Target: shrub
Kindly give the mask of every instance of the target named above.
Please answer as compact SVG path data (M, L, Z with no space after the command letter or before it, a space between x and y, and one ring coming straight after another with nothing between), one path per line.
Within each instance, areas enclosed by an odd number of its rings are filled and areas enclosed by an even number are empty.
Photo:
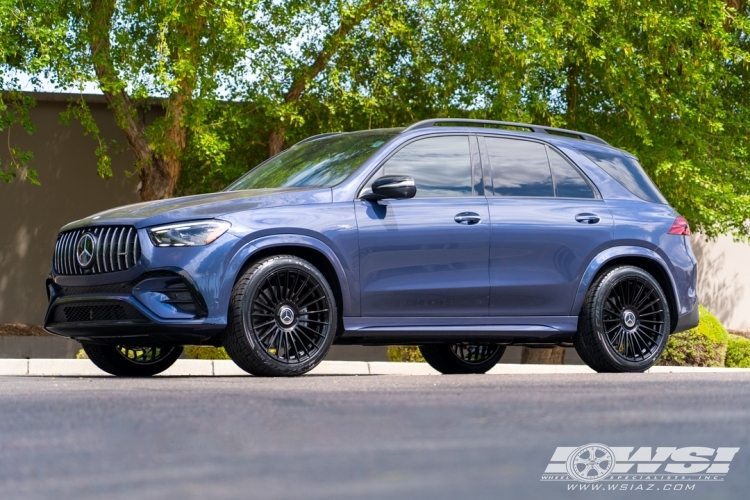
M729 334L725 365L727 367L746 368L750 368L750 339L737 335Z
M417 346L388 346L387 353L390 362L426 362L422 355Z
M728 334L717 318L701 305L700 310L700 322L696 328L670 336L667 346L658 364L669 366L699 366L720 367L724 366L727 350Z
M184 350L186 357L190 359L219 360L228 360L230 358L223 347L203 346L186 346Z

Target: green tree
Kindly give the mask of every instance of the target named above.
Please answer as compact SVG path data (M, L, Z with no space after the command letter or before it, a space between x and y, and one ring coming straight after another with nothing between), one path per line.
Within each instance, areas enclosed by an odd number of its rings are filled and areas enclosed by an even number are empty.
M337 38L335 53L325 48L330 46L315 36L290 45L287 40L300 38L296 34L305 32L305 17L297 13L294 19L276 17L274 36L266 37L250 59L252 63L232 88L232 105L215 107L203 126L212 131L215 147L209 155L196 136L190 136L185 158L186 169L181 178L178 193L185 194L213 191L221 188L278 150L280 139L285 147L311 135L321 132L402 126L419 118L438 113L425 93L435 87L422 78L426 72L417 69L428 61L402 63L412 59L412 52L405 44L419 45L420 41L419 3L382 1L365 17L344 36L342 30L331 31ZM313 15L325 25L335 26L339 20L335 8L306 4L307 15ZM306 90L293 99L289 99L290 89L300 86L302 81ZM324 69L315 64L325 50L328 62ZM286 10L276 16L290 16ZM316 65L314 73L308 70Z
M582 130L602 136L612 144L636 154L674 207L689 219L694 228L710 236L729 232L740 238L748 238L750 213L750 172L746 136L750 121L748 78L748 10L745 2L714 0L649 1L605 0L550 0L528 3L512 3L489 0L470 3L479 27L465 40L461 59L466 62L466 70L455 74L456 88L471 89L464 102L474 116L524 120Z
M67 0L61 2L0 0L7 8L1 14L0 52L4 68L18 68L34 76L46 76L61 88L74 88L95 81L104 92L135 154L144 200L218 189L259 162L305 136L320 132L404 125L425 117L454 116L526 121L589 131L637 155L672 204L689 220L694 229L711 236L727 232L742 240L750 235L750 174L746 132L750 126L749 93L750 13L745 0L545 0L538 2L487 0L341 0L334 2L290 0L221 1ZM149 97L161 96L164 116L147 125L139 110L150 105ZM73 103L65 118L80 118L89 132L98 132L82 102ZM0 106L0 127L22 119L24 107ZM106 143L99 142L100 174L108 175ZM5 175L21 167L22 159L4 169Z
M11 135L11 126L18 123L28 133L34 132L34 126L29 116L29 111L35 104L33 97L18 91L22 85L20 70L30 76L32 82L39 82L39 77L49 65L51 60L60 59L60 54L56 51L60 48L59 40L64 37L64 32L58 28L46 26L35 16L31 16L21 4L14 0L0 0L0 132L4 133L8 151L8 161L4 164L0 164L0 180L10 182L20 172L21 178L37 184L36 172L27 165L33 158L33 153L15 148ZM38 13L43 14L51 7L48 5Z
M207 117L219 106L226 106L225 101L234 97L233 90L241 86L238 76L248 76L244 70L273 55L268 52L272 45L293 46L296 38L314 33L298 58L281 63L291 77L290 86L280 99L268 99L267 114L279 117L278 124L269 129L268 150L273 153L281 148L284 135L284 107L298 100L311 80L324 69L348 34L379 2L314 2L258 0L221 0L210 2L199 0L65 0L59 3L29 0L22 2L8 2L16 14L58 35L47 40L52 48L50 57L35 61L3 57L4 66L36 75L42 74L61 90L78 89L92 81L102 91L135 157L135 166L140 178L140 194L143 201L173 196L181 172L189 138L200 155L214 159L222 154L222 146L207 125ZM98 137L98 130L84 101L72 100L63 120L79 119L88 133L92 133L98 141L99 174L104 177L111 175L107 144ZM21 36L5 44L22 52L32 45L26 24L13 21ZM163 114L148 124L144 110L154 105L150 97L160 97ZM283 82L285 74L272 74L276 80Z

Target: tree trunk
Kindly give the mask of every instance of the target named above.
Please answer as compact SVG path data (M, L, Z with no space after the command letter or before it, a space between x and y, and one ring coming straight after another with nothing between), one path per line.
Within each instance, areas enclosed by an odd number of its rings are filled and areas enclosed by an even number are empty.
M270 133L268 141L268 156L269 158L279 153L283 150L283 145L285 133L285 129L282 127L274 130Z
M747 0L724 0L727 7L735 10L738 16L742 16L745 10ZM728 31L732 29L732 18L728 17L725 21L724 28Z
M172 197L178 178L169 172L175 170L175 164L168 165L167 162L152 155L149 162L152 166L149 168L143 168L139 171L139 175L141 182L139 192L141 201L148 201L164 199ZM176 163L177 170L179 170L179 162Z
M112 21L115 10L115 0L94 0L91 5L92 15L89 32L91 38L90 47L94 68L102 91L120 129L124 132L134 156L141 182L139 192L142 201L162 199L172 196L179 172L179 164L177 152L172 150L164 157L157 156L151 147L146 135L146 125L135 104L125 90L125 85L121 82L112 62L110 37ZM182 119L182 101L178 99L176 112L171 112L175 123L180 123ZM174 127L170 127L168 134L173 134L177 140L181 134L174 132ZM182 143L184 149L184 131L182 131Z
M730 8L733 8L740 13L741 13L745 4L745 0L725 0L725 4Z
M114 115L117 124L124 132L135 158L136 167L141 181L139 191L141 201L166 199L173 196L181 173L181 158L187 146L187 129L185 123L185 113L195 87L195 75L188 72L178 79L178 87L164 103L165 111L165 123L163 141L155 147L149 142L144 118L126 91L127 85L121 81L111 57L111 33L116 0L93 0L91 5L92 17L88 27L90 38L90 49L95 72L101 88ZM195 41L196 46L200 43L200 37L196 32L205 25L205 17L199 16L191 19L188 24L179 29L185 38ZM170 54L176 66L186 61L197 67L197 46L190 50L178 49Z
M521 359L521 364L564 364L565 349L561 347L545 348L537 348L523 347Z

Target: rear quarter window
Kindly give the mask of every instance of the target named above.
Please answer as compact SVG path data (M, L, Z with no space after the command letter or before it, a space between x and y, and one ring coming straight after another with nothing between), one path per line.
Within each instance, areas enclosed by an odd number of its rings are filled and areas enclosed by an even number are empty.
M666 200L635 158L622 154L617 154L604 151L579 149L579 151L590 159L637 197L649 202L663 204L668 204Z

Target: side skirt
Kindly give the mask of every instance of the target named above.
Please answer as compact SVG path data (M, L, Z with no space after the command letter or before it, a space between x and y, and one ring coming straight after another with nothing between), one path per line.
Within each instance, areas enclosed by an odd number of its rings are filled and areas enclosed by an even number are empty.
M344 317L344 332L334 343L342 344L386 345L453 342L493 342L507 344L554 344L567 342L571 340L577 329L578 317L572 316L522 317L524 316L502 317Z

